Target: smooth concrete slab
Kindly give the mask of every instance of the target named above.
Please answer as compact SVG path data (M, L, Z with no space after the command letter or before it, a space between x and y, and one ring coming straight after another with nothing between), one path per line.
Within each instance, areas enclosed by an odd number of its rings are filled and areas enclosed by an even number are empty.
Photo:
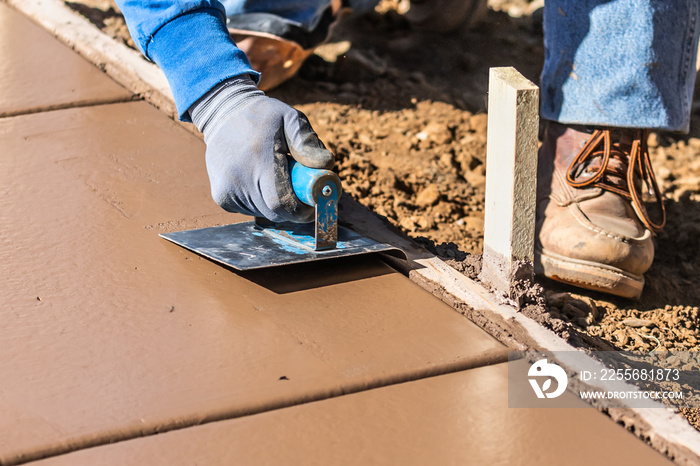
M35 466L144 464L153 465L259 465L272 464L341 465L548 465L664 465L673 463L593 408L547 409L508 409L506 363L369 391L233 420L214 423L82 451L38 462Z
M451 370L458 370L506 358L505 348L479 328L376 258L368 257L239 275L159 238L157 233L240 221L243 216L225 213L210 199L203 142L147 104L136 102L56 111L0 119L0 328L0 463L9 464L209 421L236 417Z
M0 2L0 84L0 117L52 109L106 102L126 101L131 99L131 93L117 84L95 67L58 41L46 31L33 23L29 19Z

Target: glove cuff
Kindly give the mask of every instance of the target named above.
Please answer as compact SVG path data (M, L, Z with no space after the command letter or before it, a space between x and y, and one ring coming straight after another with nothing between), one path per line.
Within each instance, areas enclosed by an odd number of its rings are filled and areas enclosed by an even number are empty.
M225 121L227 116L233 113L243 102L252 97L258 97L266 95L256 87L256 85L249 75L245 74L224 81L218 84L192 105L188 111L193 122L204 135L206 142L210 134L215 134L220 125Z

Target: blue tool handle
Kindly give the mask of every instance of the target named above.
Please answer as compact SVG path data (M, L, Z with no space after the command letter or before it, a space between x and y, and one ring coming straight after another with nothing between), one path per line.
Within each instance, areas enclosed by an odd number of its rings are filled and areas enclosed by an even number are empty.
M326 187L330 187L330 184L334 184L339 197L342 191L340 180L336 174L330 170L309 168L291 159L290 158L289 165L292 187L297 197L304 203L310 206L316 206L316 200Z

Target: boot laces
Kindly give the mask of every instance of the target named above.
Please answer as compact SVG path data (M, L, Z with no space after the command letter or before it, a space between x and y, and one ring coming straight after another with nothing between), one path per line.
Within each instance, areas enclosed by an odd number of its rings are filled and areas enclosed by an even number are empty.
M636 130L632 139L631 145L620 142L612 142L611 130L596 130L571 164L567 172L567 182L574 188L597 187L615 193L629 200L638 218L646 228L653 232L657 232L662 229L666 222L666 214L662 199L652 167L647 145L648 130ZM649 192L653 192L656 204L660 213L661 220L656 222L651 219L642 199L642 180Z

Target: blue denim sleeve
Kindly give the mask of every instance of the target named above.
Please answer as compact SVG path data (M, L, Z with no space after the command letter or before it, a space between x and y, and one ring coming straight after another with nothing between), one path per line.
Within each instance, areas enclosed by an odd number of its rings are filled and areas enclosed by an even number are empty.
M256 81L260 75L253 70L245 54L233 42L225 25L225 14L220 2L213 0L175 0L169 1L147 0L116 0L122 11L134 41L145 56L158 64L166 76L172 91L181 121L190 121L188 110L194 103L216 85L231 77L248 74Z

